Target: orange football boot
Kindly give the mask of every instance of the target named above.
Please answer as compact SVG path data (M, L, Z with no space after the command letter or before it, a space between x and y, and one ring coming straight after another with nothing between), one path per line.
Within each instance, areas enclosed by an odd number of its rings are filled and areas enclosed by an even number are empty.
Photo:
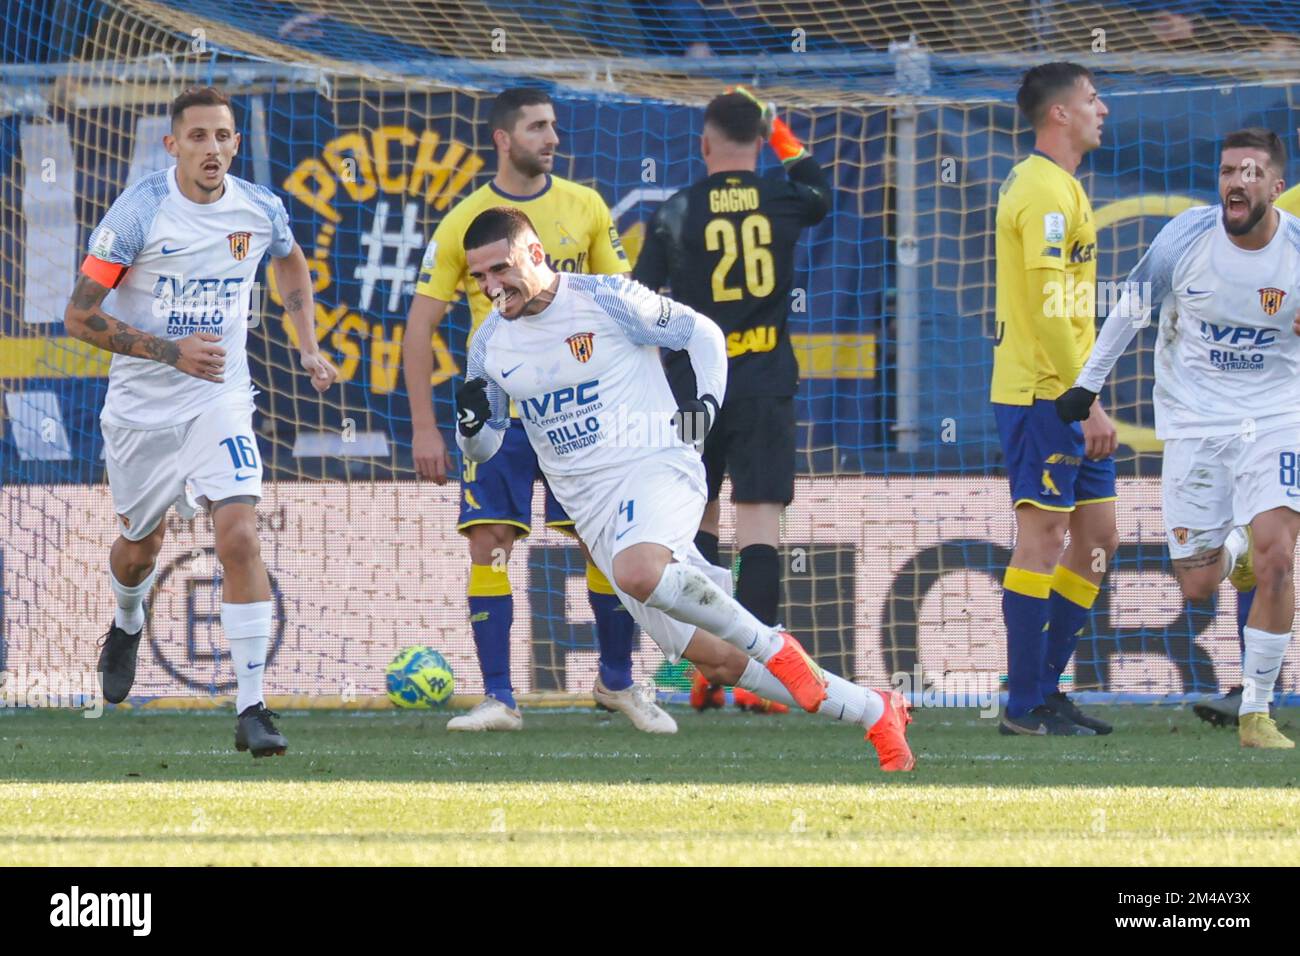
M739 709L753 713L782 714L789 712L789 707L785 704L769 700L738 686L733 688L733 702Z
M909 771L913 769L916 761L906 739L906 726L911 722L910 705L899 691L869 691L880 694L884 702L884 713L866 733L865 738L875 747L882 771Z
M781 631L783 646L767 660L766 667L786 688L799 706L809 713L816 712L827 696L826 687L827 682L822 671L791 634Z
M698 711L716 708L723 708L725 704L725 690L722 686L710 684L697 669L693 674L690 696L690 705Z

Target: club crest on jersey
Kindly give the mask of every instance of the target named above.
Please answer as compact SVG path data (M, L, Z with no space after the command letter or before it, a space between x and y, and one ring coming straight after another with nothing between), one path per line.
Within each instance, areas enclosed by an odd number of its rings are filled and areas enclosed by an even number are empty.
M594 333L588 332L582 332L569 336L565 341L569 346L574 357L581 363L587 363L594 353Z
M1260 300L1261 306L1267 315L1275 315L1280 309L1283 301L1286 295L1286 291L1276 288L1269 287L1259 289Z
M251 242L251 232L233 232L227 236L232 256L236 261L242 261L248 254Z

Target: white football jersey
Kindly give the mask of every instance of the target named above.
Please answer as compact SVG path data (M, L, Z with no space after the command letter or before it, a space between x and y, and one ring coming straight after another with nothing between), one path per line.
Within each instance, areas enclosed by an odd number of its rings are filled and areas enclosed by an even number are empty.
M1208 437L1258 431L1300 423L1300 339L1291 328L1300 308L1300 220L1279 209L1281 220L1271 243L1257 251L1242 250L1230 241L1222 224L1222 206L1187 209L1164 226L1128 278L1128 286L1106 323L1076 383L1096 393L1154 305L1160 306L1153 395L1157 436L1162 439Z
M192 420L220 397L236 394L249 397L252 391L246 352L247 327L254 279L264 253L280 258L291 252L294 242L283 203L271 190L227 174L223 196L211 204L197 204L180 194L173 167L149 175L122 192L92 234L88 244L90 257L128 268L115 289L105 300L102 310L130 325L161 338L179 340L201 330L219 335L226 353L223 383L206 382L157 361L118 354L112 356L108 392L101 420L122 427L153 429Z
M712 320L625 277L560 273L556 297L542 312L507 321L494 308L476 333L468 357L467 379L485 378L492 416L486 426L502 432L509 427L509 404L512 399L553 493L582 531L606 504L591 493L608 478L626 474L646 457L660 453L677 456L694 468L701 468L699 452L681 440L671 420L678 407L663 370L659 348L682 349L692 346L696 367L698 395L725 395L726 382L725 338Z

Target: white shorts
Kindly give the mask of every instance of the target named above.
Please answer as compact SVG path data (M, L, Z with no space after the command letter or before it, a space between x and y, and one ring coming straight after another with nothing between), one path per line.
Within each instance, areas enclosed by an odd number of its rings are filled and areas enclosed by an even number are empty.
M173 504L184 518L193 517L200 503L213 502L236 496L261 497L262 464L252 426L253 401L243 398L215 405L194 419L176 426L148 430L132 429L100 422L105 441L105 460L114 505L124 538L137 542L153 532Z
M693 544L707 499L704 469L697 455L693 462L683 463L684 456L662 455L640 461L633 472L599 490L606 508L577 530L591 552L592 561L613 584L615 580L613 562L616 554L637 543L655 543L670 549L675 560L692 565L707 574L729 595L732 587L729 570L710 564ZM696 629L694 625L679 622L661 610L650 608L621 591L615 582L614 589L626 609L672 662L680 660Z
M1254 436L1250 442L1240 435L1166 440L1164 447L1162 474L1163 512L1171 557L1178 560L1221 547L1233 527L1248 525L1256 515L1282 506L1300 512L1300 427L1289 426Z

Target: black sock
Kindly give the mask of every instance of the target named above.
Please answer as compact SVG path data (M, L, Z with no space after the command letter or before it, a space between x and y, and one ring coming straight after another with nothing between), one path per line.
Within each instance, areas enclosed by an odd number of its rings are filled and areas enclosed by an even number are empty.
M701 530L695 536L694 544L708 562L716 566L720 566L719 555L719 539L717 535Z
M764 624L773 625L777 623L780 583L780 563L776 547L763 544L754 544L741 549L739 573L736 589L736 599Z

